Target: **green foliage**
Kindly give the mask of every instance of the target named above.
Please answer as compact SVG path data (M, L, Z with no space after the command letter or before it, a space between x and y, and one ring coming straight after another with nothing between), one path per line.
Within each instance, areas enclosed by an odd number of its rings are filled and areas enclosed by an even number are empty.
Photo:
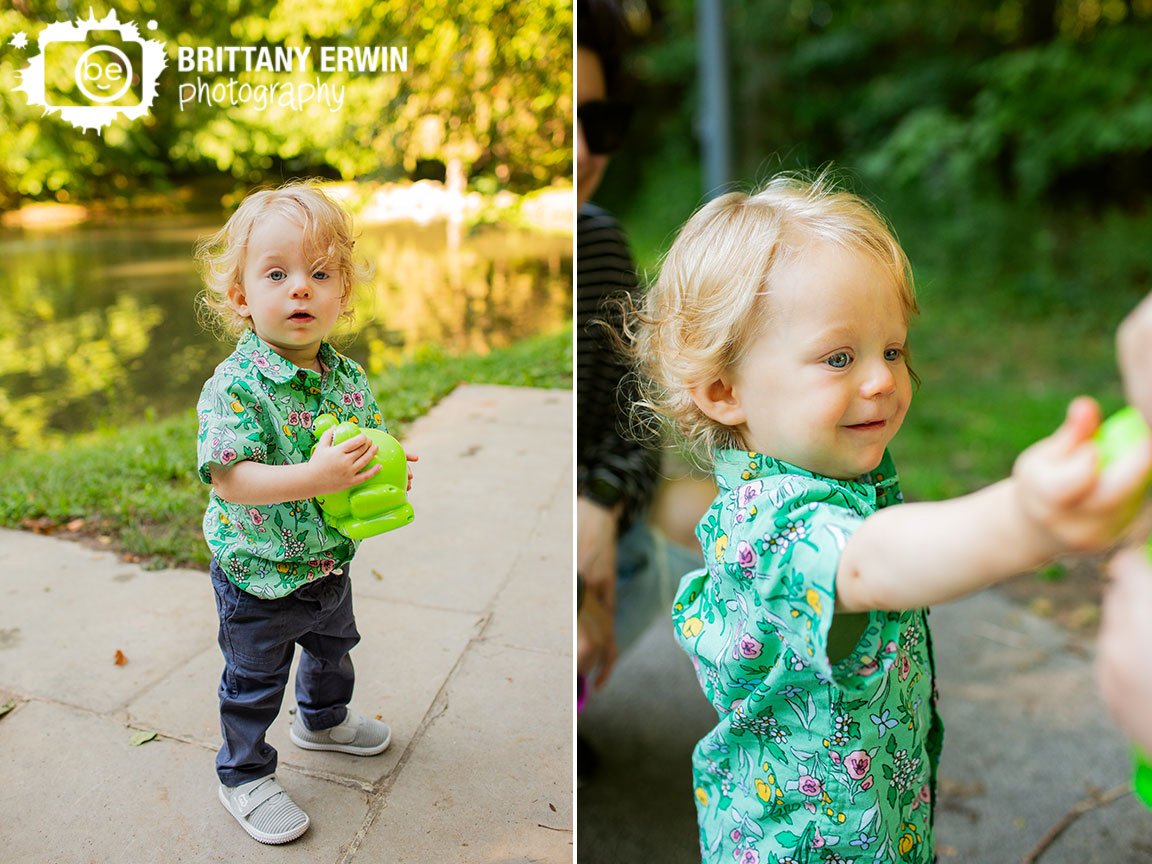
M75 437L59 448L11 452L0 456L0 473L6 479L0 490L0 526L52 528L83 519L76 530L88 536L101 536L121 550L146 560L153 566L180 565L203 566L209 561L200 528L207 491L195 473L196 416L190 411L173 418ZM462 382L560 388L571 388L571 327L555 333L533 337L486 355L449 356L431 349L373 379L373 388L391 431L398 434Z
M179 5L145 0L122 0L114 5L121 20L156 21L158 28L148 36L165 42L170 56L150 116L88 135L26 103L23 94L13 92L19 70L36 52L36 36L47 22L86 17L89 6L99 18L111 8L108 0L20 0L0 14L0 149L9 156L0 167L0 207L14 206L21 198L92 201L144 190L165 191L178 182L225 173L240 187L302 174L392 180L411 175L418 160L436 159L447 166L449 181L459 189L468 177L492 177L502 186L521 192L553 183L571 172L571 0L474 0L413 6L393 0L203 0ZM332 87L344 87L343 109L335 112L320 104L301 111L245 105L180 104L179 86L184 83L315 83L318 76ZM199 47L259 45L311 47L313 63L300 73L200 73L176 69L176 46ZM321 46L405 47L408 69L381 73L319 72L317 61ZM32 39L24 51L10 45L18 31Z

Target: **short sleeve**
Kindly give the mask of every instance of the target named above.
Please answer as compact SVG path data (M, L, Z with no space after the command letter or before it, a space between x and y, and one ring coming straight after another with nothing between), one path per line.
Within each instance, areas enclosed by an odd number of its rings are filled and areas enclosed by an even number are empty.
M773 485L757 480L735 489L735 514L732 535L725 548L725 566L741 579L752 581L749 601L759 606L750 616L762 638L779 638L794 656L785 662L803 663L832 681L833 673L828 656L828 637L835 606L836 575L844 545L865 518L848 493L839 486L815 479L788 477Z
M265 430L264 411L259 401L245 382L234 380L221 380L221 376L215 376L204 385L197 408L199 423L197 454L198 470L201 481L211 484L211 466L229 466L241 461L266 462L270 444Z

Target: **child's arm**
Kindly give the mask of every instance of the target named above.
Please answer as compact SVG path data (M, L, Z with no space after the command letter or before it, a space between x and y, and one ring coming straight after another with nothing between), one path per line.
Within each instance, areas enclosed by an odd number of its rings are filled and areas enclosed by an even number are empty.
M375 476L382 468L378 465L365 468L379 449L362 434L336 445L332 444L332 429L322 435L310 460L304 463L288 465L271 465L245 460L226 468L212 466L212 484L217 496L225 500L245 505L259 506L306 499L342 491Z
M917 608L955 599L1032 568L1063 552L1101 549L1116 539L1137 511L1147 475L1152 468L1152 447L1145 445L1101 472L1092 435L1100 422L1099 409L1091 399L1074 400L1062 425L1053 435L1031 446L1017 460L1012 477L970 495L942 502L908 504L885 509L866 519L845 546L837 572L837 607L843 611Z

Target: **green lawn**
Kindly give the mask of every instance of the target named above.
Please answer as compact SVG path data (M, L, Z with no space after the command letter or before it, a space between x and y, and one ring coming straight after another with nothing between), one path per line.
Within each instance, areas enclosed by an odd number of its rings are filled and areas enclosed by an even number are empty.
M17 451L0 456L0 525L13 528L30 527L86 537L113 547L152 566L206 566L209 557L200 530L208 490L195 476L196 414L191 410L182 415L118 430L77 436L64 446L46 451ZM462 382L557 388L571 388L571 327L555 333L529 338L486 355L449 356L435 350L424 350L407 362L373 378L373 389L391 431L398 434Z

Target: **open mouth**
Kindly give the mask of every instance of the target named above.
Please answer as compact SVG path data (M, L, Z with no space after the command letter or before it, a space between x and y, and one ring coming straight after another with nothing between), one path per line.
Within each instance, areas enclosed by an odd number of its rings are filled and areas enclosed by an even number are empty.
M298 323L306 323L314 320L314 316L306 312L300 311L292 314L288 320Z

